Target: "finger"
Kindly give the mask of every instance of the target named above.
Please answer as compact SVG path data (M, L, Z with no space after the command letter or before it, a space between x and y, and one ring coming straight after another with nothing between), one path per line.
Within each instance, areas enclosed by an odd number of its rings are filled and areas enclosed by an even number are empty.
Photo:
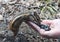
M32 22L29 21L25 22L35 30L39 32L40 33L41 31L41 34L45 32L45 29L41 29L39 26Z
M26 21L27 24L33 28L31 29L33 29L39 32L40 31L40 27L34 23L30 21Z
M50 33L50 31L44 31L43 29L41 30L40 31L40 35L44 37L48 38L52 37L50 35L51 35ZM50 34L49 36L48 34Z
M55 30L45 31L42 29L40 31L41 36L48 38L57 38L56 31Z
M46 31L43 29L42 29L35 24L29 21L27 22L26 23L32 27L34 27L32 28L39 32L40 35L44 37L48 37L49 38L53 36L51 29L50 31Z
M32 22L28 21L29 22L25 22L32 27L34 27L32 28L39 32L40 35L44 37L51 38L56 38L58 35L55 34L59 32L56 32L56 29L48 31L46 31L43 29L42 29L38 26Z
M40 23L44 24L51 25L53 21L54 20L42 20L42 22Z

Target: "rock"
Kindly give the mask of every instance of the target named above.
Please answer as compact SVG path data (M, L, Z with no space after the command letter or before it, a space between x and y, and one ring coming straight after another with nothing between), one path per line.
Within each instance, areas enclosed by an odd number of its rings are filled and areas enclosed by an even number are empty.
M1 4L5 4L11 1L12 0L0 0Z
M59 13L57 14L56 14L55 18L60 19L60 13Z
M2 15L0 15L0 20L4 20Z

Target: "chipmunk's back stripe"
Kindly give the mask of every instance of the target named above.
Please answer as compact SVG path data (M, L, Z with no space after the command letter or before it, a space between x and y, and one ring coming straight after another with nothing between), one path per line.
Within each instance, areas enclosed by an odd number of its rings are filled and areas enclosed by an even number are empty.
M14 18L12 22L12 24L18 19L21 17L29 15L30 14L22 14L24 15L20 15Z

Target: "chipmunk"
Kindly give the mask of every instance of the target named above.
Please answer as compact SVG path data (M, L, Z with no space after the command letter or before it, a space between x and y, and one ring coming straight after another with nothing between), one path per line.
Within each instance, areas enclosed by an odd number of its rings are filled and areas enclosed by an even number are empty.
M25 21L25 17L26 18L30 15L28 14L23 14L21 15L20 15L16 17L12 20L10 21L9 28L14 34L14 36L16 36L19 30L19 28L23 21Z
M33 15L32 14L22 14L22 15L20 15L15 18L10 22L10 25L9 28L14 33L14 36L16 36L19 30L20 25L22 24L22 22L26 22L27 20L33 22L37 25L43 29L45 29L46 31L49 31L50 29L49 26L43 24L41 24L41 21L38 15L35 13ZM32 16L32 18L29 17ZM33 19L32 19L33 18ZM34 22L35 21L35 22Z

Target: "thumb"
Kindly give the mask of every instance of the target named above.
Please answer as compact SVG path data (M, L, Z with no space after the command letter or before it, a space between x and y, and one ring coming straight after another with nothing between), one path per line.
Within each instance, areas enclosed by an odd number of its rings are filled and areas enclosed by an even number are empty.
M51 25L53 20L42 20L41 24L42 22L42 24Z

